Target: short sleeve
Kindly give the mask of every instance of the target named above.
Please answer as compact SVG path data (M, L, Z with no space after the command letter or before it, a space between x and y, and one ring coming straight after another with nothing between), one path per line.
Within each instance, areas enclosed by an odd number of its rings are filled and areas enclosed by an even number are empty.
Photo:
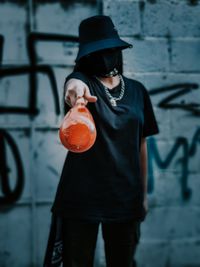
M157 134L159 133L159 129L158 126L154 112L151 100L148 92L145 87L143 87L143 91L144 109L144 118L143 131L142 136L145 137Z

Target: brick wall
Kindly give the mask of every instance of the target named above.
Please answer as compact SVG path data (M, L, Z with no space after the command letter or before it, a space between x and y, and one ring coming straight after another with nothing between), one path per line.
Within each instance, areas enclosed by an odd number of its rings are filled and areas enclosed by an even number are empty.
M150 93L160 130L160 134L154 137L148 138L149 156L149 213L142 227L142 236L136 255L139 267L200 267L200 198L198 190L200 183L199 147L200 133L199 119L200 115L200 65L199 61L200 51L200 2L196 0L148 0L80 1L35 1L0 1L0 60L1 64L0 75L0 159L0 267L37 267L41 266L47 239L50 221L50 209L55 193L66 152L59 142L58 129L63 116L62 109L62 86L66 75L71 72L77 50L77 42L67 40L67 35L77 36L79 22L86 17L101 13L111 16L122 38L133 44L133 48L124 51L125 75L142 81ZM96 250L95 267L105 266L103 243L100 230Z

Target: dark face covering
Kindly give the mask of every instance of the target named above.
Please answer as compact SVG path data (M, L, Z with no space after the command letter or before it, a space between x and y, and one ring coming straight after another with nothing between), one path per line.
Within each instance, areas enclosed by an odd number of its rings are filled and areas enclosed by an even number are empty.
M121 50L117 49L105 49L107 50L102 50L91 54L80 61L81 69L83 69L85 73L102 77L111 77L117 75L120 69L121 69L122 59Z

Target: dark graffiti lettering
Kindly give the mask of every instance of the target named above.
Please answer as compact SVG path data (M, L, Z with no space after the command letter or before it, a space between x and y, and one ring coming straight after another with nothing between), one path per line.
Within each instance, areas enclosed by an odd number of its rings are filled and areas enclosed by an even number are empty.
M48 65L43 64L37 65L37 55L35 45L36 47L36 42L40 41L44 41L49 42L49 41L60 42L77 42L78 38L73 36L65 35L52 34L36 33L31 33L27 40L27 47L30 64L31 65L27 65L18 67L1 67L0 72L0 78L11 76L21 75L25 74L29 75L29 102L27 108L21 107L0 107L0 113L11 113L26 114L34 116L39 114L39 112L36 106L37 84L37 73L43 73L47 75L50 81L51 87L52 92L55 105L55 111L58 116L60 113L60 109L58 91L54 73L51 67ZM0 38L0 49L2 43Z
M49 34L37 33L31 33L27 39L27 47L29 59L30 64L18 67L8 66L1 66L0 71L0 78L19 75L23 75L25 74L29 75L29 97L27 107L20 107L16 106L8 107L0 106L0 114L19 114L23 115L25 114L30 115L30 118L33 118L40 113L39 112L36 101L37 91L37 74L40 73L46 74L48 77L50 82L52 93L55 105L55 112L58 116L60 113L60 109L58 91L55 76L52 68L48 65L43 64L37 65L37 55L35 47L36 42L41 41L73 42L77 42L78 38L73 36L63 35ZM3 128L0 132L0 136L2 137L0 141L0 155L1 159L0 170L0 176L2 188L2 192L4 196L0 198L0 205L10 204L18 200L22 192L24 184L24 175L23 168L19 153L16 145L14 141L10 135ZM17 171L17 182L14 190L10 190L8 175L8 169L6 160L5 139L11 148L11 150L15 159ZM4 39L2 35L0 35L0 63L2 62L3 46L3 41Z
M27 41L27 46L30 63L31 66L36 68L37 62L37 55L35 47L37 42L39 41L43 41L47 42L51 41L56 42L78 42L78 38L73 36L67 35L52 34L42 33L31 33L28 38ZM36 77L37 73L33 71L34 72L30 72L30 77L29 75L30 83L30 87L34 90L31 90L31 95L30 99L32 99L32 101L29 105L34 104L36 97L37 81ZM58 100L58 96L57 91L56 84L53 72L49 65L44 66L49 73L51 72L51 77L50 81L52 82L53 80L55 86L54 89L54 97L56 97L57 102ZM60 110L58 106L59 112L60 114Z
M51 85L52 93L54 97L55 109L56 115L60 114L59 98L58 95L55 77L53 73L53 70L48 66L42 65L44 66L31 67L27 66L23 66L14 68L2 69L0 71L0 78L5 77L11 76L22 75L27 73L31 75L31 73L42 73L46 74L49 78ZM29 92L30 90L28 107L27 108L23 107L4 107L0 106L0 113L10 113L15 114L13 113L24 114L37 115L39 112L36 106L36 95L32 93L37 91L34 87L36 84L32 84L30 79L30 87Z
M179 137L177 138L173 147L164 160L161 159L158 149L157 145L154 138L150 138L148 141L148 150L150 154L149 159L149 187L148 189L149 193L153 192L154 188L153 162L153 158L154 159L158 166L162 169L166 169L170 164L176 153L180 150L182 151L182 157L178 159L177 163L181 165L181 170L182 170L180 182L181 190L183 199L189 199L192 193L189 187L188 188L189 162L190 158L194 156L197 150L197 146L200 142L200 128L198 128L193 137L190 146L187 139L183 137Z
M178 163L180 163L182 168L181 179L181 187L182 197L185 199L189 199L191 195L191 191L188 187L189 165L189 161L190 157L194 156L196 152L197 147L200 137L200 129L198 129L194 135L192 141L191 145L189 147L188 140L184 137L178 137L174 145L164 161L162 161L160 157L156 143L154 138L150 138L148 141L149 152L151 155L149 158L149 185L148 189L149 193L153 192L154 188L153 162L153 158L154 158L158 166L163 169L169 167L172 160L178 150L182 149L183 153L183 157L179 159ZM200 116L200 104L196 102L188 103L187 104L183 101L180 103L171 103L169 102L181 96L189 93L200 88L197 83L180 83L172 85L156 88L149 91L150 95L158 94L177 90L170 95L161 100L157 105L161 108L166 109L181 109L190 112L194 117Z
M158 94L170 91L172 91L176 90L178 92L173 93L169 96L166 97L157 104L158 106L159 107L165 109L180 109L185 110L191 113L192 113L193 116L200 116L200 103L195 102L189 103L187 104L183 102L179 103L171 103L169 102L185 94L187 94L194 90L200 89L199 88L198 84L194 83L179 83L181 84L176 84L169 86L162 87L154 89L152 89L148 92L152 95Z
M0 169L0 182L2 190L3 196L0 197L0 205L12 204L20 198L24 185L24 174L23 167L19 152L17 147L13 139L4 129L0 129L0 164L1 162ZM7 161L6 152L6 143L7 143L11 150L14 158L17 172L16 173L16 183L14 189L10 189L9 178L9 165Z

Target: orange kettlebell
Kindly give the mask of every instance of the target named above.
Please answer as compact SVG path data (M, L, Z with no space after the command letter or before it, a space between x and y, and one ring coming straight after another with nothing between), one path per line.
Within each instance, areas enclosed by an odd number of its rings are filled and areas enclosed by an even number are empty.
M83 103L78 103L68 111L64 118L60 128L59 131L59 136L62 144L70 151L78 153L86 151L90 148L91 148L94 143L96 139L96 129L94 121L92 115Z

